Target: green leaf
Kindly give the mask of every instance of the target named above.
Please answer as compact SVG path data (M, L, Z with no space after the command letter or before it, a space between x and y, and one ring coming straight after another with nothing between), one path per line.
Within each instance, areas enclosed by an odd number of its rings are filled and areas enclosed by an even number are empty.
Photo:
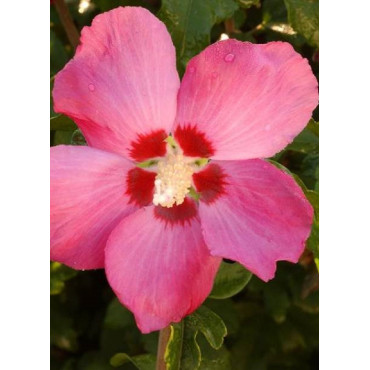
M204 335L211 346L216 349L220 348L222 346L224 338L227 334L227 329L224 323L220 317L212 311L204 306L202 306L192 314L187 317L188 322L195 330L199 330Z
M319 124L318 120L317 122L312 118L307 125L307 128L313 132L318 138L319 136Z
M310 45L317 47L319 46L319 0L284 0L285 2L288 13L288 18L289 22L293 28L299 33L304 36Z
M219 269L214 282L213 288L209 296L211 298L219 299L223 299L231 297L238 293L245 287L252 277L252 273L251 273L238 263L233 264L222 262Z
M54 31L50 28L50 71L51 75L55 74L56 73L64 67L64 66L67 62L69 58L66 50L62 43L56 35Z
M286 147L285 150L290 150L299 152L304 153L318 153L319 149L319 123L311 119L303 131L295 138L293 142Z
M297 173L309 189L318 190L319 172L319 153L307 153L303 159L300 165L300 169L297 169Z
M165 359L166 365L168 370L175 370L180 369L181 362L182 350L184 330L184 321L180 322L181 323L171 325L170 328L171 331L169 340L166 348L165 355Z
M109 363L109 357L99 351L90 351L84 352L82 356L79 358L78 363L74 366L71 368L74 370L78 369L79 370L112 370L112 368L110 364Z
M239 30L242 27L246 20L246 13L243 9L239 9L235 11L233 17L234 22L234 26L235 30ZM234 35L231 36L234 37Z
M145 337L138 330L134 320L133 314L119 302L117 298L114 298L109 304L106 310L103 323L100 326L100 348L107 353L109 357L116 353L121 352L132 354L144 353L144 351L140 352L137 350L141 351L141 340ZM158 340L155 339L155 347ZM157 333L154 333L155 338Z
M312 251L314 256L317 260L316 264L318 267L319 251L319 195L316 191L308 190L303 184L302 188L307 198L310 202L314 210L314 215L313 220L310 237L307 239L306 246Z
M230 359L230 354L228 350L223 345L220 349L216 350L209 346L204 337L201 336L197 339L198 341L201 352L201 359L200 370L232 370Z
M203 357L201 353L200 347L197 342L197 335L199 330L203 334L205 338L213 348L218 349L222 346L223 340L227 332L227 330L221 318L205 306L201 306L197 311L187 317L180 323L171 325L171 332L170 337L165 354L165 359L167 370L184 370L211 369L211 366L225 362L225 357L221 360L214 352L203 345L206 357L201 367L199 367ZM198 339L202 342L202 336Z
M70 131L59 130L55 131L51 131L51 142L53 146L60 145L70 145L72 139L73 133L73 131Z
M133 320L133 316L130 311L125 308L118 300L119 299L114 298L110 303L107 310L104 320L104 327L111 329L121 329L126 327L132 324Z
M130 356L125 353L116 353L110 360L110 364L114 367L118 367L129 362L131 362L137 369L142 370L155 370L156 364L156 358L154 355L150 354L145 354L134 356Z
M199 346L196 340L197 335L197 331L189 324L189 320L187 317L185 320L183 339L182 352L180 370L195 370L199 368L201 359L201 354ZM168 370L172 370L172 368L168 368Z
M319 221L319 194L315 191L310 190L306 188L307 189L303 189L304 192L307 198L310 202L314 209L317 221Z
M236 333L239 329L240 325L240 318L236 309L236 306L232 298L222 299L214 299L208 298L205 302L206 307L207 307L217 314L224 322L227 329L228 335L232 335Z
M78 129L73 132L71 140L71 145L73 145L86 146L87 144L85 139L82 133L79 129Z
M197 331L189 323L188 318L185 318L181 323L171 325L171 332L169 341L165 353L165 359L167 370L195 370L199 368L201 357L200 350L196 340Z
M271 23L286 23L287 19L287 12L286 7L284 3L284 0L264 0L262 4L262 14L263 22L264 24Z
M121 5L120 2L120 0L94 0L94 3L100 8L101 12L105 12L115 8Z
M285 321L287 309L289 308L290 304L289 298L286 291L282 285L277 281L273 280L268 284L266 284L264 291L264 297L266 310L273 318L277 323L281 323Z
M52 295L56 295L61 293L65 286L65 282L70 279L77 275L77 271L70 268L60 263L56 262L51 262L50 267L50 294Z
M309 249L313 252L315 258L315 262L318 269L319 261L319 223L315 214L314 218L310 236L308 239L306 244Z
M238 7L234 0L163 0L161 9L158 14L159 18L165 23L172 37L177 53L179 71L182 73L188 61L210 44L210 35L212 27L217 23L219 23L232 16Z
M77 128L76 124L69 118L67 116L63 115L56 115L58 116L51 117L50 120L50 130L67 131L75 131Z
M297 135L293 142L286 147L285 150L290 150L303 153L308 153L317 154L319 151L319 123L312 119L311 119L301 133Z
M50 338L51 344L65 351L72 352L76 352L78 349L78 335L73 325L74 324L73 319L66 310L65 307L61 307L56 304L57 301L55 296L50 298L51 304L50 327Z

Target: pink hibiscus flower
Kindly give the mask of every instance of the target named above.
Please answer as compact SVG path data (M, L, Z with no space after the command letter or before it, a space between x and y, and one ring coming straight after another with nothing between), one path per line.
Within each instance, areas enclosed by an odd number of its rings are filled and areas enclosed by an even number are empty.
M313 211L301 190L291 177L261 158L269 157L281 150L305 127L318 100L317 83L307 62L288 43L276 42L260 45L232 40L220 41L208 47L189 62L181 84L176 69L175 49L164 24L145 9L126 6L97 16L90 27L85 27L75 56L56 77L53 93L55 111L68 115L76 122L86 139L88 146L59 146L51 148L51 258L76 269L105 269L109 283L121 302L133 312L140 330L144 333L163 328L172 322L177 322L200 306L210 292L222 257L237 261L266 282L273 277L278 259L297 263L310 233Z

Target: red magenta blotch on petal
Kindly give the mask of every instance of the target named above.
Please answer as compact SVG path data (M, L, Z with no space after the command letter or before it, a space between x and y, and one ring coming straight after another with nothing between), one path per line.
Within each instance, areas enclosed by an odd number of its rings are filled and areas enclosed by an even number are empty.
M211 163L202 171L193 174L193 180L197 190L201 195L201 200L208 204L213 202L219 197L225 193L226 177L220 166Z
M164 130L160 130L154 131L148 134L139 134L137 139L131 143L130 155L134 160L139 161L143 161L147 160L151 158L164 156L166 153L166 142L164 141L168 135Z
M184 225L187 223L197 215L197 207L195 202L189 198L185 198L184 202L179 205L174 205L173 207L169 208L164 207L160 206L155 207L154 213L156 218L161 220L170 225L179 224Z
M200 157L208 157L213 156L215 152L212 143L206 138L205 134L197 129L196 126L186 125L182 127L180 125L176 130L174 135L176 139L179 143L183 151L185 156Z
M146 206L151 203L153 198L154 184L156 173L152 172L146 171L140 168L134 168L127 172L127 188L126 193L130 198L130 203L133 203L139 206Z

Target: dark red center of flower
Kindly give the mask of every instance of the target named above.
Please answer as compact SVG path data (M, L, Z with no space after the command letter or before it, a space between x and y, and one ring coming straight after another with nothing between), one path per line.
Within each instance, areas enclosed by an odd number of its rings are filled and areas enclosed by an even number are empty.
M214 201L225 191L225 176L220 166L211 163L199 172L199 166L207 162L206 158L214 154L213 146L203 133L199 132L195 126L186 125L176 129L174 135L175 139L168 137L164 130L155 131L145 135L138 135L137 139L131 143L130 155L135 161L143 162L140 167L150 166L151 171L138 167L129 171L127 178L127 193L130 197L130 202L140 206L156 205L154 209L155 217L170 225L179 224L184 225L197 215L197 204L193 199L189 198L190 194L194 194L194 190L200 193L200 200L210 204ZM189 192L193 188L193 193ZM192 159L188 157L197 157Z

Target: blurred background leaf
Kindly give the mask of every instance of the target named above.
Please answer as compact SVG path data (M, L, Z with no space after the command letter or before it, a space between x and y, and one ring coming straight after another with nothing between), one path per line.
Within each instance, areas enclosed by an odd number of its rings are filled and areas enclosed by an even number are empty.
M237 3L233 0L204 0L200 1L188 0L163 0L161 8L158 16L166 25L172 37L176 49L178 61L178 67L181 74L183 72L188 61L210 44L210 38L211 28L217 23L219 23L232 16L237 9Z
M76 124L68 117L63 115L56 115L50 118L50 129L56 131L75 131L77 128Z
M319 0L284 0L288 11L288 16L289 22L293 28L299 33L305 37L307 41L310 45L318 47L319 45Z
M138 355L133 357L131 357L124 353L118 353L111 358L110 363L113 367L119 367L124 364L131 362L137 369L142 370L155 370L156 366L156 356L149 354Z
M65 285L65 282L70 279L77 275L78 272L64 265L57 262L51 262L50 267L50 294L53 295L61 293Z

